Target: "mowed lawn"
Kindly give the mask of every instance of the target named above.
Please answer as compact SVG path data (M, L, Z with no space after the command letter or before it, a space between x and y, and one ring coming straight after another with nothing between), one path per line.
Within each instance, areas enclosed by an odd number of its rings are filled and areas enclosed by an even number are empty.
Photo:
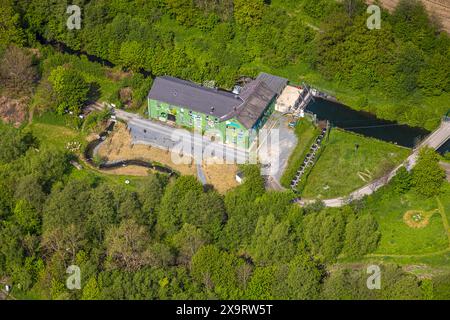
M62 149L66 148L67 143L76 141L77 142L84 143L85 136L78 131L71 128L66 125L66 121L68 121L68 116L61 116L50 113L46 113L42 115L33 118L33 122L28 125L29 128L37 139L40 145Z
M306 186L301 196L307 198L313 198L324 199L348 195L353 191L384 175L399 164L406 159L411 150L396 145L371 138L364 137L359 135L334 128L331 132L325 148L317 162L308 177Z
M299 121L295 128L295 132L298 139L297 144L289 159L288 164L283 175L281 179L281 183L284 187L289 188L291 182L295 175L297 171L300 167L306 155L318 134L319 134L319 130L313 125L309 119L306 118L299 120Z
M403 217L406 212L410 210L415 210L429 212L438 209L438 203L435 197L427 198L423 198L412 192L402 196L385 193L377 195L375 201L368 201L368 206L365 210L371 212L378 222L381 233L381 238L379 246L374 254L391 255L417 255L433 253L449 248L449 243L440 212L435 212L429 221L429 224L423 228L411 228L403 221ZM439 196L440 201L449 209L450 197L450 192Z

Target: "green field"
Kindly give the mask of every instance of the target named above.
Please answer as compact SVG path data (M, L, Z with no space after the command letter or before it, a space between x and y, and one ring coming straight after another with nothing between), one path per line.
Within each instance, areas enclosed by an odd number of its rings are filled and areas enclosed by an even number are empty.
M69 116L60 116L49 112L39 116L34 117L32 123L28 125L28 127L37 139L40 145L42 145L64 149L68 142L77 142L84 143L85 139L84 135L79 131L73 129L67 124L70 120Z
M316 164L308 177L307 182L302 194L306 198L315 198L324 199L348 195L353 191L384 175L407 158L411 150L375 139L365 137L338 129L333 129L330 134L327 144ZM360 145L357 150L355 145Z
M146 180L146 176L136 176L124 175L112 174L104 173L96 169L90 167L83 163L83 170L78 170L73 168L70 174L70 179L73 178L82 180L87 181L95 185L102 182L106 182L112 185L119 185L123 188L132 191L138 191L142 184ZM129 184L124 183L128 179Z

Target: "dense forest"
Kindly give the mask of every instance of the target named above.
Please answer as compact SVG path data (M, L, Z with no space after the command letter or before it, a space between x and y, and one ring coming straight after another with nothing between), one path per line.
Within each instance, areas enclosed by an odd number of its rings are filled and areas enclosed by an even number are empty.
M22 46L37 46L36 39L59 42L74 50L79 50L106 60L127 70L143 71L154 76L166 74L200 82L213 80L219 86L230 89L240 77L254 76L261 71L268 71L287 77L294 82L310 81L326 89L333 88L337 96L354 108L370 111L383 118L395 120L412 125L433 129L447 110L450 93L450 37L439 29L439 23L428 16L420 1L402 1L392 14L383 11L381 29L370 30L366 27L367 7L361 0L346 0L341 3L330 0L271 0L219 0L215 1L193 0L114 0L73 1L83 10L81 30L68 30L66 26L68 1L29 0L25 1L2 0L0 47L13 43Z
M205 188L192 175L175 178L153 173L129 187L98 174L79 175L70 163L80 152L58 147L37 138L25 123L16 128L0 123L0 281L11 283L18 298L79 299L404 299L449 298L450 279L446 272L429 279L416 277L394 263L382 264L384 290L367 290L366 255L377 250L381 236L379 225L370 210L372 203L410 192L422 198L432 198L447 187L436 153L424 150L416 168L411 174L405 170L377 194L339 209L325 207L319 202L302 208L293 202L295 195L290 192L267 192L257 166L244 166L245 182L223 196L210 188ZM214 80L218 86L230 89L240 77L254 76L262 70L285 76L297 84L305 80L300 72L306 72L318 83L336 83L338 87L348 88L357 101L352 107L371 111L382 117L428 128L435 127L446 110L450 91L450 40L427 15L417 1L403 1L393 14L383 13L383 27L379 30L368 30L366 8L361 1L303 0L273 1L255 0L94 0L90 1L0 0L0 93L15 98L27 97L25 104L35 115L46 112L79 114L86 103L101 98L121 105L120 88L131 88L133 93L131 108L140 109L154 76L167 74L199 82ZM54 42L116 64L115 73L106 80L102 66L79 56L57 52L48 42ZM94 113L83 121L78 116L71 117L69 127L88 132L109 115ZM82 29L67 30L67 4L78 4L82 9ZM68 290L66 267L76 265L81 268L82 290Z

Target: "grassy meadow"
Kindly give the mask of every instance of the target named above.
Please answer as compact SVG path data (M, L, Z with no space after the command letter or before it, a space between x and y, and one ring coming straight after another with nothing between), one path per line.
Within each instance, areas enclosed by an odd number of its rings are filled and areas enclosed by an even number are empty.
M323 199L344 196L376 179L381 177L406 159L410 152L409 149L375 139L366 137L334 128L331 132L325 148L317 162L308 177L307 182L302 194L306 198L316 198Z

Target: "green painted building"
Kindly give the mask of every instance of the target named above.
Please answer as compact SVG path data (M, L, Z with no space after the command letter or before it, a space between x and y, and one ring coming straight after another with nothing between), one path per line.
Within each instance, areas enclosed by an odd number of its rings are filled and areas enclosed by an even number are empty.
M156 78L148 96L148 111L149 117L160 121L167 122L212 135L228 144L232 144L246 149L254 142L260 128L264 125L274 109L276 99L287 84L288 80L262 73L258 78L242 88L239 94L212 88L207 88L191 82L167 76Z

